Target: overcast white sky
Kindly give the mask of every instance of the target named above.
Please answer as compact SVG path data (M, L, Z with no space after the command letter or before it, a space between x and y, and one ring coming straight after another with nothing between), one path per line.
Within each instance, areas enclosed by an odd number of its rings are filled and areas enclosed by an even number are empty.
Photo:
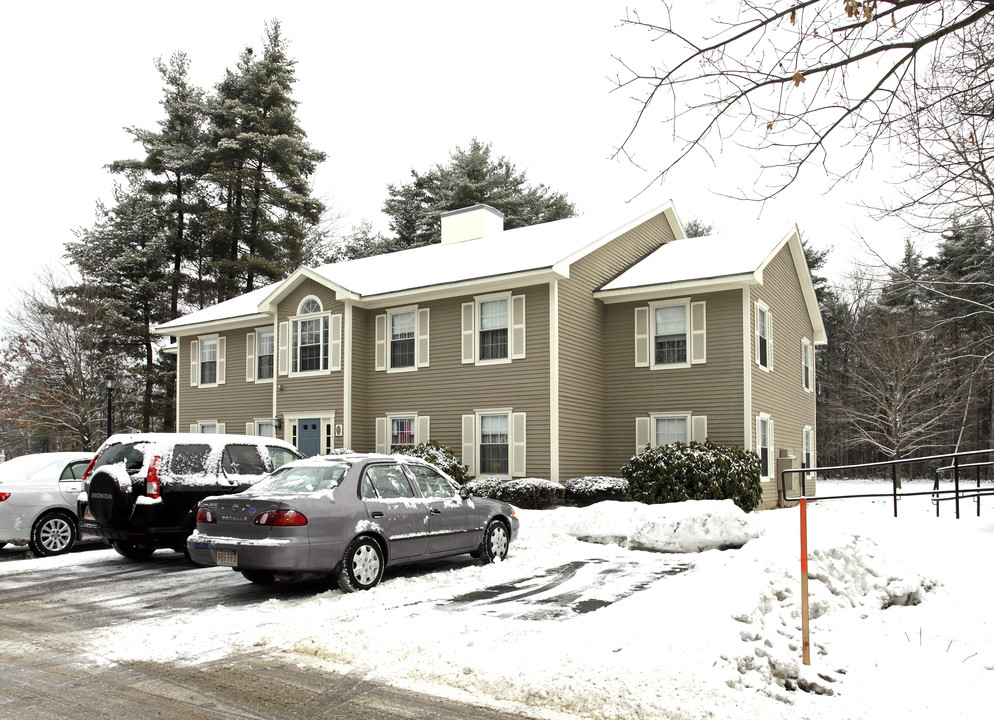
M658 0L506 0L500 4L460 1L268 2L216 0L182 0L161 4L93 0L82 2L19 3L2 11L6 31L0 54L5 73L4 109L0 121L6 159L0 195L4 219L0 271L0 310L12 300L11 288L27 286L44 265L61 262L62 248L75 228L92 225L96 200L110 198L112 179L103 167L112 160L141 156L124 127L154 128L161 117L161 83L152 61L181 49L191 57L193 82L211 89L247 44L259 46L265 22L278 16L297 64L299 119L314 146L329 155L315 177L316 192L341 216L343 232L366 218L386 232L386 219L380 212L388 183L406 182L411 168L424 170L476 136L526 170L530 180L566 193L582 213L618 207L619 211L653 176L627 162L608 159L627 133L637 107L626 93L612 93L609 78L622 71L613 54L635 62L657 51L649 35L620 25L630 5L645 17L660 17ZM830 272L839 276L861 252L856 239L861 233L886 255L898 258L905 230L896 224L878 225L852 203L879 185L879 178L827 192L827 181L812 171L794 191L766 206L719 197L753 181L756 167L730 146L712 164L702 156L650 191L658 201L672 199L683 221L698 217L725 231L756 218L797 223L816 247L835 246ZM651 167L669 148L670 131L660 126L643 128L637 158ZM677 21L711 17L711 4L676 0Z

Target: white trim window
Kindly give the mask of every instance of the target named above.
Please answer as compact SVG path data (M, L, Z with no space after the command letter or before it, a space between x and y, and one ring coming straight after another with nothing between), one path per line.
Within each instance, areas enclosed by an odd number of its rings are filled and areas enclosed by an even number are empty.
M526 413L514 413L508 409L495 410L480 410L471 415L464 415L462 419L463 435L463 462L470 470L470 474L482 477L523 477L526 473Z
M211 420L209 421L201 421L191 424L190 429L190 433L205 434L223 434L226 432L225 423L220 423L215 420Z
M206 336L201 336L190 342L190 385L194 387L214 387L225 384L225 363L226 337L215 334Z
M275 375L275 334L273 329L261 329L256 331L256 381L272 381Z
M805 426L802 431L802 446L801 467L805 469L815 467L815 453L814 432L812 426ZM806 473L806 478L811 479L815 476L811 473Z
M506 293L476 297L473 302L462 304L462 362L480 365L510 363L513 359L525 359L525 296Z
M389 335L389 366L391 370L404 369L414 369L416 365L416 313L414 309L388 313Z
M375 419L375 452L384 454L391 453L400 447L414 445L428 441L430 432L430 417L413 412L393 413Z
M659 301L635 308L635 366L655 369L684 368L694 364L706 363L706 301L692 302L688 297L674 300Z
M262 418L246 423L246 434L267 437L275 437L275 426L273 418Z
M290 376L320 373L341 370L343 323L342 315L325 313L320 302L316 297L310 296L300 303L297 316L289 319L289 372ZM282 375L283 346L281 338L280 343L280 372ZM284 326L281 322L281 333Z
M416 306L409 306L390 310L375 317L375 371L406 372L429 366L429 326L430 314L429 309Z
M813 347L810 341L805 338L801 338L801 359L802 381L802 388L807 392L812 392L814 383Z
M773 333L772 329L773 323L771 311L767 305L761 301L757 301L755 309L755 359L757 364L766 371L773 371Z
M388 419L390 424L389 451L393 452L395 448L402 446L410 446L415 444L415 427L416 419L413 415L403 417L391 417Z
M689 300L676 303L651 305L653 322L652 335L653 367L688 366L689 310Z
M756 451L760 458L761 468L761 481L768 481L772 479L775 472L773 451L774 445L774 424L770 414L760 413L756 418Z
M654 447L680 442L704 442L707 437L707 416L694 414L687 412L669 413L651 413L647 416L636 417L636 454L643 452L647 446Z
M200 387L218 384L217 368L218 362L218 339L216 336L211 338L203 338L200 342L200 374L199 383Z

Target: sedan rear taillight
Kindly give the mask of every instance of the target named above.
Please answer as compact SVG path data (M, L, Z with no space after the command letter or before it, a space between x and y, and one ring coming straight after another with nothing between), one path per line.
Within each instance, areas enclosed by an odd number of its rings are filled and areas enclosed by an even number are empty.
M307 518L299 511L282 509L275 511L267 511L259 515L254 522L255 525L271 526L303 526L308 524Z
M211 524L217 522L217 516L211 509L202 507L197 510L196 523L204 523Z
M150 465L146 477L146 496L154 499L160 497L159 469L161 460L161 456L155 456Z
M4 492L0 492L0 502L6 501L10 496L10 493Z

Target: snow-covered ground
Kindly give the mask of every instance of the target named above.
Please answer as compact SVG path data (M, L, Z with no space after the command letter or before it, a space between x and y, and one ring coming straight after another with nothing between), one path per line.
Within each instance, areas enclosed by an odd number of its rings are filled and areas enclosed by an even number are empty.
M728 501L648 507L629 503L605 503L582 509L520 512L522 533L505 562L485 567L462 560L443 562L427 570L396 571L370 592L345 595L335 590L228 608L220 595L215 608L179 617L133 622L87 638L88 661L113 662L141 659L195 664L255 648L284 653L295 662L357 672L408 688L553 718L945 718L984 717L994 701L994 614L991 609L994 550L994 500L986 498L980 519L970 501L957 522L948 503L937 520L928 498L906 498L895 520L889 499L830 501L808 505L812 665L801 664L799 552L799 513L796 508L744 515ZM867 484L821 482L822 494L863 491ZM705 549L743 544L739 549Z

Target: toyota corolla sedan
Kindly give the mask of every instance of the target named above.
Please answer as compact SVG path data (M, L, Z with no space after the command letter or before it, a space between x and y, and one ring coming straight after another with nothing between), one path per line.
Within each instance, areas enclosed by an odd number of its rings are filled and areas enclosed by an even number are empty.
M487 563L504 559L520 525L510 504L473 497L438 469L419 459L400 456L347 454L317 457L289 463L243 493L203 499L198 507L196 530L187 542L191 560L206 565L230 566L253 582L262 584L329 574L345 592L370 589L380 581L385 567L428 559L468 553Z

